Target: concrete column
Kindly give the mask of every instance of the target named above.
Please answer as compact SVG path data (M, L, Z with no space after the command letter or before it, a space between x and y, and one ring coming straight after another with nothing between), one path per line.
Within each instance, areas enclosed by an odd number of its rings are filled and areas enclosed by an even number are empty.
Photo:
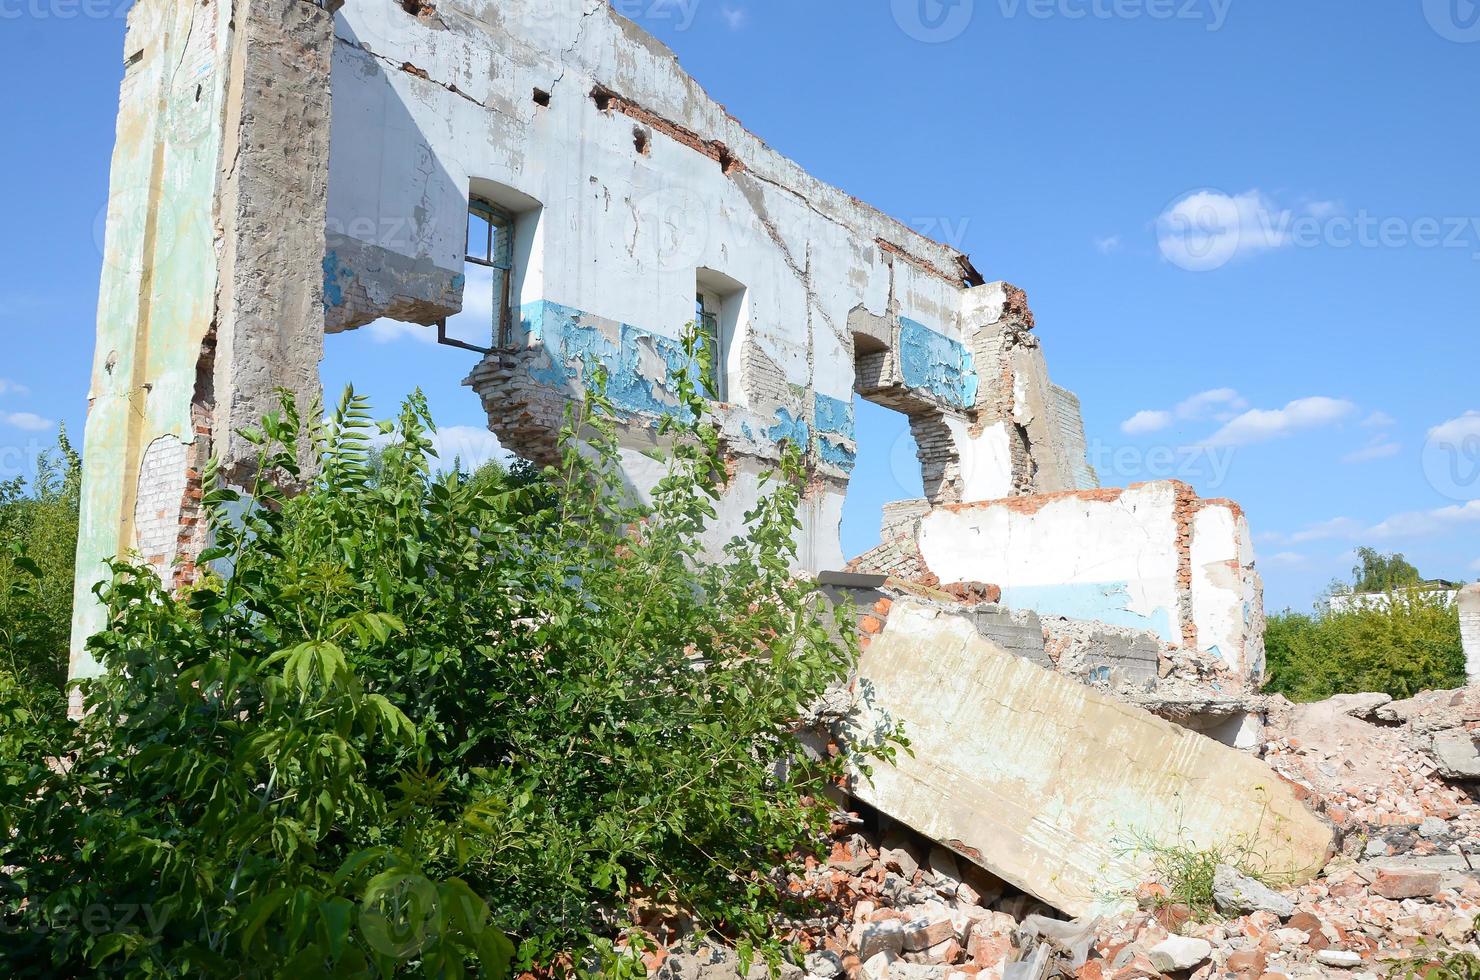
M1461 591L1458 598L1461 632L1466 661L1466 673L1470 684L1480 684L1480 583L1468 587Z
M268 394L281 385L309 400L318 392L317 365L322 353L322 278L327 175L332 14L309 0L139 0L129 12L101 282L96 347L87 421L70 677L98 673L85 641L107 625L92 590L116 555L143 558L171 585L194 579L194 558L206 544L199 514L205 460L214 453L238 476L249 456L231 434L267 406Z

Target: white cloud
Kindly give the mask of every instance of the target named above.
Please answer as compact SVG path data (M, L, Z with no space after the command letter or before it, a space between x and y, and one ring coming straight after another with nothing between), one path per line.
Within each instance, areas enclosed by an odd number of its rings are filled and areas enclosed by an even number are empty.
M29 388L16 382L4 378L0 378L0 395L13 395L24 396L30 393Z
M1281 248L1290 244L1290 212L1281 212L1271 199L1256 189L1234 196L1218 191L1206 190L1187 195L1166 209L1156 220L1158 242L1163 258L1188 271L1207 271L1221 267L1237 257Z
M1264 559L1265 564L1290 567L1304 565L1307 560L1306 556L1295 552L1285 551L1271 555Z
M1176 421L1196 421L1212 417L1224 422L1232 418L1234 413L1247 407L1247 402L1232 388L1218 388L1198 393L1184 400L1171 410L1143 410L1121 424L1121 430L1127 434L1136 435L1160 431L1169 427Z
M1312 526L1289 536L1288 540L1294 543L1304 543L1312 541L1359 537L1364 531L1365 525L1351 518L1339 517Z
M1135 435L1146 434L1160 431L1170 426L1174 420L1171 412L1143 410L1121 423L1121 430L1128 435Z
M0 423L25 431L35 432L48 431L56 425L54 421L29 412L19 412L17 413L0 413Z
M1095 240L1095 247L1102 254L1107 255L1120 250L1122 246L1122 240L1120 235L1112 235Z
M1480 411L1471 410L1459 417L1447 421L1430 429L1428 434L1431 444L1458 446L1471 439L1480 439Z
M495 460L506 465L515 457L503 448L494 434L487 429L469 426L453 426L439 429L431 439L440 468L450 470L456 461L464 471L474 471L488 462Z
M1380 411L1374 411L1361 423L1364 427L1375 428L1391 427L1396 424L1396 420L1391 416L1384 412Z
M1336 216L1344 211L1344 207L1340 202L1330 201L1310 201L1304 207L1305 213L1317 219L1324 219Z
M455 464L465 472L473 472L491 460L507 465L515 459L514 455L503 448L495 435L487 429L474 426L449 426L441 428L430 437L433 458L431 464L434 470L451 470ZM399 442L399 438L393 434L375 435L371 440L375 445L384 446Z
M434 343L436 339L435 328L387 319L377 319L363 328L374 342L380 344L391 344L407 338L424 343Z
M1356 411L1356 406L1349 401L1321 396L1293 400L1282 409L1266 410L1256 409L1245 412L1229 421L1206 442L1206 446L1229 446L1242 445L1286 437L1296 432L1326 426L1343 420Z
M737 31L744 27L748 19L748 11L743 8L726 5L721 8L721 15L727 26L732 31Z
M1343 516L1314 525L1289 535L1272 534L1265 536L1267 540L1295 544L1321 540L1343 539L1358 542L1429 536L1449 532L1455 529L1480 524L1480 500L1423 511L1412 511L1395 514L1375 524L1369 524Z
M1379 435L1367 446L1348 454L1342 458L1342 463L1355 464L1390 458L1399 454L1402 449L1401 445L1391 440L1385 435Z
M1221 421L1228 421L1236 413L1247 408L1249 403L1235 390L1230 388L1222 388L1202 392L1185 400L1176 407L1175 414L1179 419L1190 420L1198 420L1211 416Z
M1394 515L1369 529L1366 534L1381 539L1400 537L1425 536L1444 532L1457 527L1480 523L1480 500L1475 500L1461 505L1452 505L1432 510L1407 512Z

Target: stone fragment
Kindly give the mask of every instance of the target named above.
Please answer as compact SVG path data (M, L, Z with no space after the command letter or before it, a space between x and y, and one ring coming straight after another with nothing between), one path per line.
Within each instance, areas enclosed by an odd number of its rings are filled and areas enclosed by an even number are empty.
M834 951L825 950L809 954L804 961L807 972L820 980L830 980L843 974L844 970L842 959Z
M1480 779L1480 753L1473 738L1465 731L1461 729L1441 732L1434 736L1430 751L1442 775L1452 779L1471 780Z
M1448 833L1448 823L1440 818L1431 816L1424 819L1419 828L1419 834L1424 838L1432 840L1445 837Z
M877 956L886 953L896 958L903 952L904 938L904 925L900 921L892 919L864 924L857 932L856 946L860 957L866 964Z
M1225 963L1226 970L1248 980L1253 980L1264 975L1267 965L1267 955L1264 951L1256 949L1235 952L1229 955Z
M880 858L885 867L898 873L907 881L912 881L919 869L918 861L904 848L889 848L881 851Z
M959 866L954 854L944 848L937 846L931 850L929 857L930 870L935 879L934 884L937 891L946 897L953 897L957 895L962 884Z
M1440 890L1441 876L1440 872L1418 869L1384 869L1379 871L1372 884L1372 890L1383 897L1395 900L1430 897Z
M1350 969L1361 965L1363 961L1361 956L1354 952L1339 950L1322 950L1317 955L1316 960L1324 965Z
M880 952L865 961L862 968L862 975L869 980L888 980L891 974L891 969L897 958L895 954L887 952Z
M1178 936L1173 936L1150 949L1149 957L1153 965L1162 972L1179 972L1193 970L1212 956L1212 945L1205 940Z
M948 916L933 919L921 918L910 921L904 926L903 943L904 950L914 952L925 950L954 938L956 933L955 925Z
M958 962L963 956L963 948L953 935L952 937L930 947L925 953L926 958L930 963L953 964Z
M1285 919L1294 913L1294 902L1259 882L1226 865L1216 868L1213 886L1214 902L1218 909L1227 913L1245 914L1264 910Z

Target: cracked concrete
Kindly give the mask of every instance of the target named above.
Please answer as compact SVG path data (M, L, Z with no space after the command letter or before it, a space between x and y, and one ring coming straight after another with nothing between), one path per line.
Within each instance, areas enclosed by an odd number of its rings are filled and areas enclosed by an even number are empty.
M1251 844L1283 880L1305 881L1321 871L1333 848L1333 831L1301 803L1294 790L1261 761L1002 650L980 634L972 620L909 597L874 607L888 621L867 644L858 671L859 706L847 724L848 738L865 744L900 722L909 730L912 752L853 780L854 795L1054 907L1077 917L1112 907L1148 877L1151 855L1138 843L1175 840L1203 849L1239 841Z

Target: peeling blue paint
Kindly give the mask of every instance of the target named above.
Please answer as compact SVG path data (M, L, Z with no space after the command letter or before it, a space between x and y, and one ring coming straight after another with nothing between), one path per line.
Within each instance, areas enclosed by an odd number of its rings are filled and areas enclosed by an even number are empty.
M331 249L326 255L322 264L324 279L324 299L325 309L341 306L344 302L343 292L341 281L354 278L353 272L341 266L337 253Z
M668 379L686 371L697 381L698 365L686 355L680 341L548 301L538 301L521 306L520 327L523 342L536 341L549 353L549 361L532 369L531 378L543 386L564 389L583 387L598 365L607 371L607 394L615 406L624 413L685 416Z
M1181 643L1181 635L1173 631L1171 610L1158 608L1148 615L1131 610L1130 582L1101 582L1032 586L1003 587L1003 604L1010 608L1031 610L1043 615L1098 622L1152 632L1170 643Z
M805 419L793 417L786 408L778 408L775 414L777 423L767 430L766 435L774 442L779 443L784 440L804 450L810 445L810 429Z
M817 428L821 432L839 435L851 441L855 436L853 403L817 393L815 399Z
M852 403L817 393L814 398L817 435L816 453L822 461L849 474L853 471L856 461L856 452L852 445L855 439L855 421Z
M451 286L454 291L462 291L466 283L466 277L464 273L456 273L451 280Z
M851 474L856 464L857 457L856 452L847 446L833 441L829 438L823 437L818 440L817 451L819 458L823 461L841 470L845 473Z
M908 387L928 392L955 407L965 409L974 406L978 388L978 379L970 353L965 346L910 319L901 317L900 358L903 380Z

